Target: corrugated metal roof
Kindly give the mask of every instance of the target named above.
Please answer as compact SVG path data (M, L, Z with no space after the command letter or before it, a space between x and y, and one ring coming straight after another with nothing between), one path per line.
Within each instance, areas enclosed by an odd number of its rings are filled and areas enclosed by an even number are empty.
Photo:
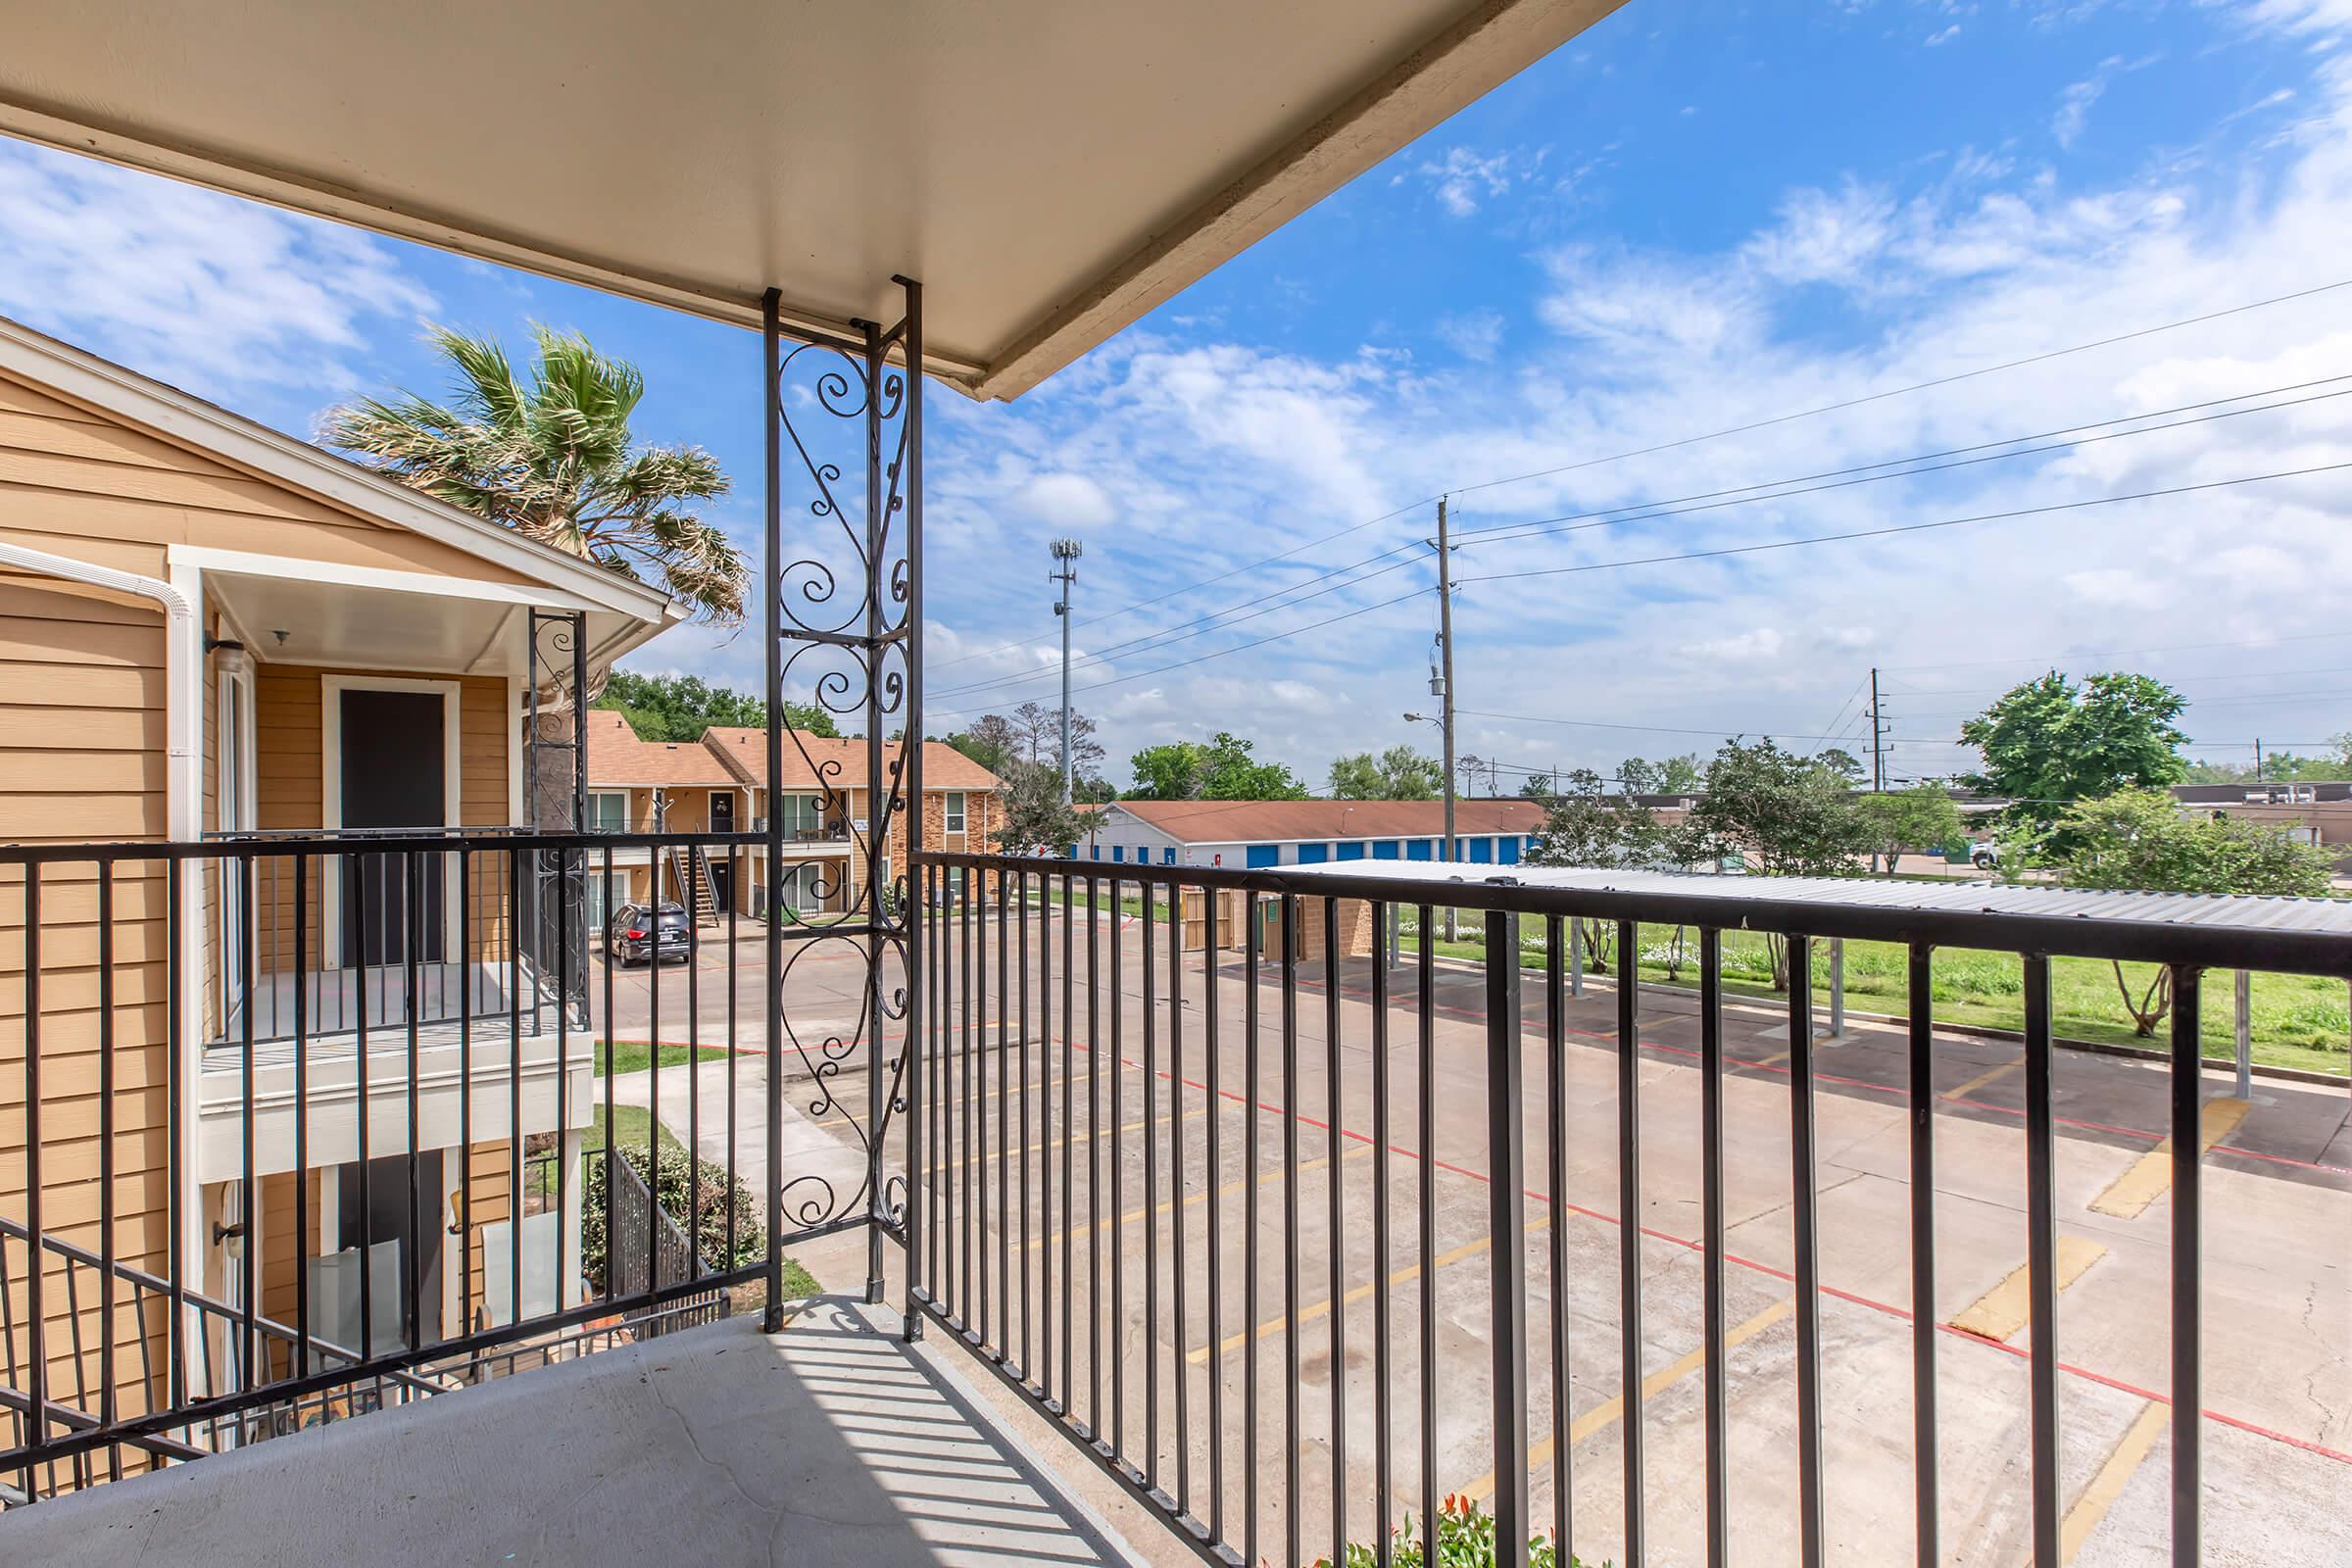
M2352 937L2352 900L2079 891L2048 886L1990 884L1976 881L1921 882L1878 878L1770 877L1619 869L1518 866L1506 868L1468 862L1381 861L1376 874L1389 880L1490 882L1505 878L1522 886L1721 900L1728 905L1764 902L1836 906L1894 913L1983 914ZM1283 867L1284 873L1332 876L1366 875L1371 868L1352 861ZM1727 913L1727 923L1738 924L1737 913Z
M1317 800L1286 801L1120 801L1109 808L1129 814L1175 839L1189 844L1306 840L1374 840L1440 837L1444 832L1444 804L1439 802ZM1531 834L1542 830L1544 808L1527 800L1468 799L1457 801L1455 837L1502 833Z

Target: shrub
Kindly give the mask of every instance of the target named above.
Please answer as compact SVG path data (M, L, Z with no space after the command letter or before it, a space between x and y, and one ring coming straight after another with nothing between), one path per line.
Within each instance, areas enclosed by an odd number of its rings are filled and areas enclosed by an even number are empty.
M1447 1495L1437 1515L1435 1559L1427 1556L1426 1544L1416 1537L1414 1522L1409 1514L1392 1539L1391 1562L1397 1568L1491 1568L1495 1559L1495 1525L1494 1519L1472 1499L1457 1494ZM1563 1560L1552 1542L1539 1535L1529 1541L1529 1568L1582 1568L1581 1561L1571 1552ZM1346 1568L1376 1568L1377 1554L1370 1544L1352 1544L1348 1547ZM1329 1568L1329 1559L1321 1559L1315 1568Z
M700 1219L696 1250L708 1269L723 1272L758 1262L765 1256L765 1231L755 1190L740 1181L731 1182L725 1167L710 1160L691 1159L686 1151L675 1145L661 1147L658 1175L652 1187L660 1206L685 1232L692 1212ZM582 1193L582 1266L592 1288L604 1290L609 1230L604 1151L596 1150L586 1154ZM642 1178L649 1162L644 1145L620 1145L612 1152ZM733 1208L735 1245L731 1254L727 1248L729 1201Z

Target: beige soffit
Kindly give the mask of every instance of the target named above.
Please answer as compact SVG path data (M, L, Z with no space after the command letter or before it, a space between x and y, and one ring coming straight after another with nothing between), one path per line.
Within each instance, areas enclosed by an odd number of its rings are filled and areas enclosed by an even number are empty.
M11 8L0 52L0 130L738 324L756 325L764 289L779 288L795 327L842 333L853 318L896 319L894 273L923 279L929 368L979 398L1013 398L1605 15L1623 0L706 0L681 6L634 0L419 0L398 7L248 0L199 5L78 0Z

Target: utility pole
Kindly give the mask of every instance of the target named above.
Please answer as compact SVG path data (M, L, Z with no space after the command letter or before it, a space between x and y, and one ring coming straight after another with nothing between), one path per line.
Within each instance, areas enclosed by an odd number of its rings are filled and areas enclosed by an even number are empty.
M1871 694L1871 714L1874 792L1884 792L1886 782L1882 742L1883 733L1879 682L1879 669L1874 665L1870 671Z
M2265 765L2262 740L2258 737L2254 741L2255 759L2255 779L2258 784L2263 781Z
M1057 568L1049 578L1059 585L1059 595L1054 611L1061 625L1061 698L1060 726L1061 799L1066 806L1073 800L1073 770L1071 729L1071 660L1072 599L1076 574L1073 563L1083 555L1079 540L1055 539L1050 548Z
M1441 602L1440 616L1443 743L1445 778L1444 809L1445 858L1451 861L1457 858L1455 761L1455 689L1451 625L1450 554L1447 499L1439 498L1437 545ZM1455 914L1449 906L1446 911L1446 938L1455 940Z

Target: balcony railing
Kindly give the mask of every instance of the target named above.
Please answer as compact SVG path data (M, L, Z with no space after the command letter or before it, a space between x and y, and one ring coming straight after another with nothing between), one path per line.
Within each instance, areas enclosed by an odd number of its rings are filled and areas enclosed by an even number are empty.
M2198 986L2207 967L2344 976L2352 967L2344 906L2275 901L2082 901L2028 892L2007 914L1896 886L1652 881L1641 891L1370 875L1137 868L932 854L920 861L919 1059L907 1082L913 1299L1208 1562L1346 1562L1351 1542L1388 1562L1396 1529L1455 1493L1492 1503L1499 1561L1525 1563L1533 1537L1618 1561L1763 1561L2030 1559L2050 1565L2172 1417L2166 1488L2141 1494L2136 1540L2180 1564L2200 1561L2209 1443L2227 1441L2233 1516L2247 1506L2248 1446L2278 1467L2282 1501L2352 1461L2314 1432L2270 1432L2246 1414L2262 1384L2207 1389L2206 1166L2333 1184L2351 1173L2206 1145ZM2150 1068L2053 1049L2051 963L2061 954L2169 965L2177 999L2159 1116L2136 1132L2061 1112L2092 1072L2146 1076ZM1931 1022L1936 952L1956 947L2012 954L2024 1001L2017 1119L1960 1098ZM1909 1023L1865 1051L1816 1043L1812 978L1824 942L1870 939L1906 950ZM2141 1187L2170 1191L2132 1239L2166 1250L2063 1312L2088 1173L2120 1142ZM1620 954L1639 954L1643 924L1696 931L1690 993L1618 976L1611 1004L1571 999L1564 921L1614 923ZM1747 1045L1763 1022L1728 1011L1720 961L1727 929L1786 941L1789 978L1778 1049ZM1422 934L1445 906L1484 912L1486 955L1474 967L1383 951L1393 907L1416 912ZM2011 1200L1979 1160L2023 1152L2012 1226L1968 1213L1957 1237L1938 1144L1958 1137L1968 1194ZM1942 1257L1970 1295L2000 1278L2011 1246L2019 1268L1991 1294L2018 1322L1987 1324L1943 1312ZM1882 1170L1905 1201L1856 1209L1855 1171ZM1004 878L993 907L942 896L962 878ZM2315 1264L2311 1284L2343 1319L2342 1282Z
M735 1024L746 980L732 914L626 981L590 961L581 925L583 876L611 874L613 854L743 843L727 835L529 835L490 829L450 834L258 835L186 844L0 846L0 1503L26 1500L454 1388L608 1343L726 1315L728 1290L776 1279L787 1227L748 1193L766 1125L751 1083L790 1079L776 1060L743 1066ZM665 1106L662 1075L639 1078L645 1132L616 1119L615 1079L599 1060L661 1050L699 1062ZM582 1197L591 1184L615 1200L599 1204L601 1259L583 1256ZM721 1159L686 1160L717 1117L730 1117Z
M0 850L0 951L23 974L21 1150L1 1145L0 1266L9 1414L0 1471L34 1497L379 1402L396 1402L719 1310L725 1290L779 1287L783 1247L858 1227L872 1240L869 1293L884 1292L881 1238L900 1243L910 1329L938 1324L1208 1562L1303 1562L1372 1546L1454 1493L1493 1507L1499 1562L1525 1562L1530 1539L1574 1543L1587 1560L1826 1560L2061 1559L2089 1496L2140 1513L2139 1555L2199 1562L2216 1464L2239 1507L2322 1494L2352 1462L2324 1422L2268 1415L2269 1386L2306 1381L2243 1338L2280 1283L2203 1245L2208 1187L2307 1244L2263 1268L2309 1268L2311 1311L2345 1315L2333 1255L2349 1171L2212 1132L2197 1023L2206 969L2352 976L2344 907L2230 900L2109 906L1961 890L1705 878L1614 887L1309 870L1228 871L927 854L881 912L764 933L775 967L739 973L737 932L692 933L685 970L554 975L545 1032L462 1005L442 1102L419 1010L390 1030L385 1069L337 1077L295 1037L281 1083L248 1051L226 1107L190 1104L170 1059L202 999L202 888L259 888L264 858L349 851L287 843ZM2179 1001L2161 1063L2061 1054L2052 1035L2052 965L2069 956L2167 965ZM1811 981L1827 942L1898 944L1910 1021L1868 1040L1818 1041ZM2020 1046L1954 1045L1931 1021L1937 951L2009 954L2024 1004ZM714 837L458 835L384 842L408 894L422 857L456 856L461 886L489 859L512 893L524 868ZM725 1055L636 1086L652 1137L712 1155L688 1176L576 1139L616 1123L615 1074L583 1075L615 1046ZM1620 975L1584 998L1569 979L1569 921L1612 923L1622 955L1652 925L1695 932L1688 991ZM358 1277L343 1314L305 1268L270 1275L334 1181L352 1233L331 1269ZM1787 943L1787 997L1729 997L1719 961L1733 932ZM624 1210L604 1229L629 1256L589 1282L569 1216L593 1167ZM1446 906L1482 915L1483 956L1390 949L1393 909L1433 937ZM2092 1209L2117 1259L2076 1292L2087 1188L2123 1168L2142 1198ZM444 1289L463 1310L436 1313L427 1236L446 1235ZM567 953L575 906L554 899L551 953ZM428 960L414 941L397 957L406 993ZM2169 1484L2125 1487L2151 1451ZM2122 1083L2137 1111L2087 1104Z

